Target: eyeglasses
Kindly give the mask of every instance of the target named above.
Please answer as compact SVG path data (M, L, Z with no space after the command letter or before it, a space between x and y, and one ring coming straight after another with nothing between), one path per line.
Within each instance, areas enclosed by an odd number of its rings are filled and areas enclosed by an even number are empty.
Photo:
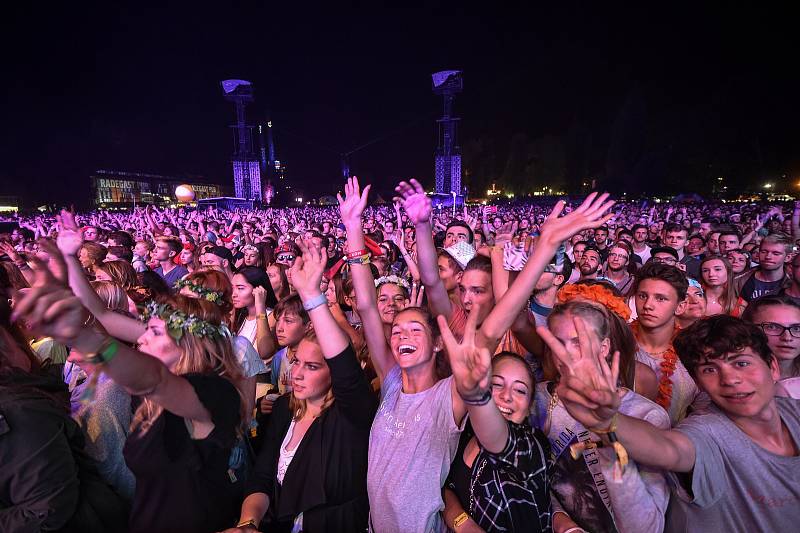
M782 336L784 332L788 330L793 338L800 338L800 324L794 324L787 327L777 323L771 322L763 322L765 323L758 324L762 329L766 335L773 336Z
M280 261L292 261L294 260L294 256L292 255L278 255L277 260Z
M653 257L653 262L657 263L661 263L671 265L675 265L677 262L676 258L670 257Z

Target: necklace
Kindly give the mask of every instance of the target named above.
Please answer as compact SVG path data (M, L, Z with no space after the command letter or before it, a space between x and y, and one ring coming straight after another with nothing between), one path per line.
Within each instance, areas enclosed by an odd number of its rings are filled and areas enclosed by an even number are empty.
M474 495L474 489L475 485L478 481L483 470L487 462L487 459L483 458L478 466L476 475L472 479L470 485L470 504L469 515L473 517L475 500Z

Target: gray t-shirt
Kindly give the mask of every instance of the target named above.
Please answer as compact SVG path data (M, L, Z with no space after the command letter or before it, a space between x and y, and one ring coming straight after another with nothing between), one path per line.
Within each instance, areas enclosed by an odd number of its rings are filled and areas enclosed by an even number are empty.
M800 527L800 456L790 457L778 456L762 448L745 434L713 404L706 413L689 416L675 428L687 436L695 446L696 458L691 480L692 497L679 487L673 494L667 516L667 532L780 532L797 531ZM779 413L794 440L796 448L800 448L800 401L788 398L776 397ZM674 474L676 482L687 477Z
M414 394L403 394L400 368L396 365L388 374L382 383L382 400L372 425L369 444L367 487L371 511L371 530L378 533L441 532L447 530L439 513L443 510L442 489L457 449L461 430L454 422L451 391L452 377L441 380L428 390Z

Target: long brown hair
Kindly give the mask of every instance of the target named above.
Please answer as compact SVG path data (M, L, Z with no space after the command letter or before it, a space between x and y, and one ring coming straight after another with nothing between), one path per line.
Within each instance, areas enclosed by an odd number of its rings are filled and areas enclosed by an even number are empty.
M736 288L734 281L734 276L731 263L728 259L720 255L712 255L704 258L700 264L700 283L707 294L709 287L702 274L703 265L708 262L714 260L718 260L722 262L725 268L727 276L727 280L723 286L721 297L719 302L723 309L724 314L730 314L735 307L738 299Z
M106 273L114 283L120 286L126 291L134 289L138 284L136 273L130 262L122 260L111 260L96 265L95 270L100 270Z
M215 374L228 380L236 387L240 397L240 425L239 432L243 431L249 416L246 399L238 385L243 378L240 364L233 353L231 338L227 336L195 336L185 330L180 339L175 341L181 352L180 356L172 372L177 375L192 373ZM222 310L215 304L205 300L178 295L158 299L159 303L164 303L189 315L193 315L215 326L223 325ZM160 415L163 408L146 398L135 414L132 424L132 429L142 426L143 431L147 431L152 423Z

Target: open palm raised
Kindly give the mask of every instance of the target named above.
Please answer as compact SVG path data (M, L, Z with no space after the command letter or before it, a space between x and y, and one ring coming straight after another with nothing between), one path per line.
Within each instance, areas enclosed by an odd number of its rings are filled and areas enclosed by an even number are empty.
M402 203L403 208L409 218L415 225L420 223L429 222L432 212L432 204L430 199L426 194L424 189L418 181L412 178L409 182L401 181L395 189L398 195L394 200Z

